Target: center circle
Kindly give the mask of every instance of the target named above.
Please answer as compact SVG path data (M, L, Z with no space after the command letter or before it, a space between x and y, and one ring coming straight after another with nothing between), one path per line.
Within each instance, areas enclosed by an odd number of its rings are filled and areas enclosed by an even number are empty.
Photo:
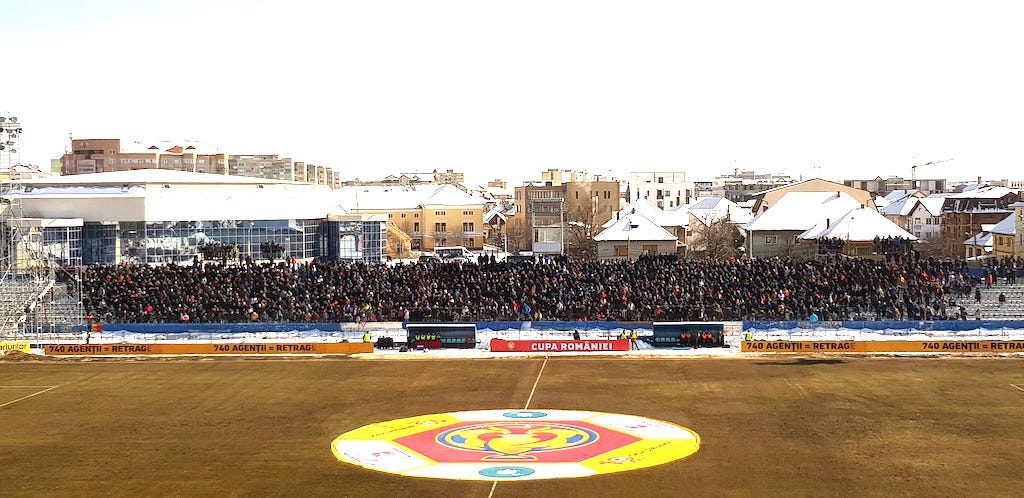
M689 456L699 450L699 436L691 430L668 422L630 415L568 410L479 410L425 415L369 424L339 435L332 443L332 451L339 460L368 469L405 476L465 480L524 480L581 477L633 470L663 464Z

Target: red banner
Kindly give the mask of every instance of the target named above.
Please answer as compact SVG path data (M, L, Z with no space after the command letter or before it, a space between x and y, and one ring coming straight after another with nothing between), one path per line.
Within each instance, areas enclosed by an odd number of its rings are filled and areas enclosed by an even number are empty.
M627 351L630 349L629 340L513 340L492 339L490 343L490 351L495 352L596 352Z

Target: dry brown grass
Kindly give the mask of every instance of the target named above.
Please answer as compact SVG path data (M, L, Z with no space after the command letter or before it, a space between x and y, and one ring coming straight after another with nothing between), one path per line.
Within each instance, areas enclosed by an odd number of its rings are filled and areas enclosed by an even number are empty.
M99 495L458 496L487 497L491 484L402 478L363 470L336 461L328 448L334 436L373 421L445 411L522 407L540 368L540 360L394 361L314 360L306 361L232 361L0 363L0 385L67 385L0 410L0 478L6 495L92 496ZM498 484L494 496L952 496L1019 496L1024 474L1024 394L1008 384L1024 385L1024 359L829 358L800 360L782 357L751 360L633 360L562 358L549 360L530 407L579 409L633 414L671 421L697 430L704 445L694 457L651 469L593 478ZM0 404L32 392L0 388Z

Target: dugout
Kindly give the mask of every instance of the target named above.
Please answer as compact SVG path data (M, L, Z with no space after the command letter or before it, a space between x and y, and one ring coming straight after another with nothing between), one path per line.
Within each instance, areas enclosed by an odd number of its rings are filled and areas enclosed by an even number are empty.
M407 342L410 349L419 346L429 349L453 348L466 349L475 348L476 343L477 326L472 323L465 324L453 323L410 323L406 325L407 333Z
M720 323L690 322L653 322L653 335L641 338L655 347L724 347L724 325Z

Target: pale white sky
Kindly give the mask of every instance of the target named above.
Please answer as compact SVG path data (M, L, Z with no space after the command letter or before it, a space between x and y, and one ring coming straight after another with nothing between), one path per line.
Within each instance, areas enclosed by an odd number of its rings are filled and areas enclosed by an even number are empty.
M952 158L956 161L921 169L918 176L1024 178L1024 53L1020 2L965 1L702 1L404 1L96 0L92 1L0 0L0 112L14 113L26 124L21 160L43 164L63 153L69 131L79 138L186 138L212 142L233 153L276 153L340 168L344 177L378 177L390 172L452 168L465 171L471 179L536 177L545 168L628 171L683 170L693 177L711 177L734 166L837 178L909 175L911 162Z

